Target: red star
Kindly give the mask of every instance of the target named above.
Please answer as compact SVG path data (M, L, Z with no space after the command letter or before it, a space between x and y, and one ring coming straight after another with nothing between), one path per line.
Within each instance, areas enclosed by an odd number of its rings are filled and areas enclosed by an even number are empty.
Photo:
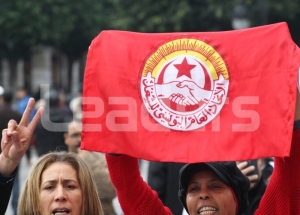
M178 78L184 75L190 78L191 79L192 79L191 76L190 70L191 70L197 65L194 65L188 64L186 57L185 57L182 62L181 64L174 64L174 66L178 69L178 73L176 78Z

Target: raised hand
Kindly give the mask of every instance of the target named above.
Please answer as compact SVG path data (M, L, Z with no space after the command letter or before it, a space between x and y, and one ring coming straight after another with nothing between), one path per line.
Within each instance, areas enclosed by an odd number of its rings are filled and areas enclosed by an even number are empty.
M256 167L252 165L248 166L248 162L246 161L242 161L244 162L237 162L237 166L245 176L247 176L250 182L250 188L248 189L251 189L256 186L257 182L258 178L259 180L259 175L257 174L252 174L252 172L258 167Z
M21 120L19 126L15 120L10 120L8 123L8 127L2 131L2 135L1 146L2 152L0 155L0 173L5 176L10 176L13 172L17 166L27 150L30 144L31 139L34 131L41 118L44 108L39 108L31 122L29 123L30 114L34 106L35 102L32 97L28 102L27 106L24 112Z

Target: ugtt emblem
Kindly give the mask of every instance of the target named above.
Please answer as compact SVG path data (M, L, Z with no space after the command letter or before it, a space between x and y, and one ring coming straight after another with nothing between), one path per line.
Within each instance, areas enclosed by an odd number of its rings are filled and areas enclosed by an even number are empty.
M211 46L202 40L194 38L175 38L159 46L152 51L145 60L140 71L140 89L142 100L147 110L157 122L166 127L175 130L187 131L197 129L204 126L217 116L224 104L227 96L229 81L228 71L225 63L220 54Z

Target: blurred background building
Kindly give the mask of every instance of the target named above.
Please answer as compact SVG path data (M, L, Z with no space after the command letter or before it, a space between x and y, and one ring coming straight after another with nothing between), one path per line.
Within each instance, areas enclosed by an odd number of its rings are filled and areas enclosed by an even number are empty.
M70 0L56 0L38 1L22 0L0 1L0 85L7 89L15 89L20 86L28 88L31 94L38 92L40 84L48 84L61 88L68 95L74 96L79 89L78 85L83 82L83 77L86 55L89 45L93 38L103 30L124 30L144 32L180 32L203 31L216 31L229 30L256 26L284 21L288 23L293 38L296 43L300 45L300 31L297 24L300 19L300 6L298 2L293 0L230 0L226 1L214 0L203 0L169 1L165 0L159 1L148 0L138 1L105 0L101 1L93 0L87 0L75 2Z

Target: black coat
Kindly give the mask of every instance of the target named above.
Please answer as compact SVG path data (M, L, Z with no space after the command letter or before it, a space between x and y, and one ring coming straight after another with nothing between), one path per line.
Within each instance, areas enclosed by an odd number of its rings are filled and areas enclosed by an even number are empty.
M8 122L12 119L19 123L22 117L22 116L19 112L12 110L10 106L4 106L0 108L0 141L2 138L2 130L7 128L8 124ZM0 147L0 151L1 153L1 149Z
M0 174L0 215L4 215L6 211L9 201L11 194L12 189L14 182L14 178L7 183L6 184L6 180Z
M0 108L0 138L2 138L2 130L7 128L9 120L13 119L14 120L18 123L19 123L22 117L22 115L18 112L12 109L8 106L4 106Z
M259 205L261 199L264 194L265 191L267 186L264 181L265 180L261 179L256 187L248 192L248 195L249 205L247 209L243 214L244 215L253 215L257 209Z
M157 192L160 199L165 206L169 207L174 215L182 215L183 207L180 202L178 198L179 180L179 172L180 168L185 164L181 163L161 162L150 162L149 166L148 179L148 184L151 188Z
M66 144L65 146L64 137L64 133L66 133L67 125L67 121L70 119L67 119L65 113L58 109L54 109L46 110L46 108L41 121L37 126L34 133L35 141L35 145L37 150L38 156L41 156L51 151L66 151L68 150ZM60 127L64 127L59 131L53 131L58 129ZM65 126L61 125L65 124Z

